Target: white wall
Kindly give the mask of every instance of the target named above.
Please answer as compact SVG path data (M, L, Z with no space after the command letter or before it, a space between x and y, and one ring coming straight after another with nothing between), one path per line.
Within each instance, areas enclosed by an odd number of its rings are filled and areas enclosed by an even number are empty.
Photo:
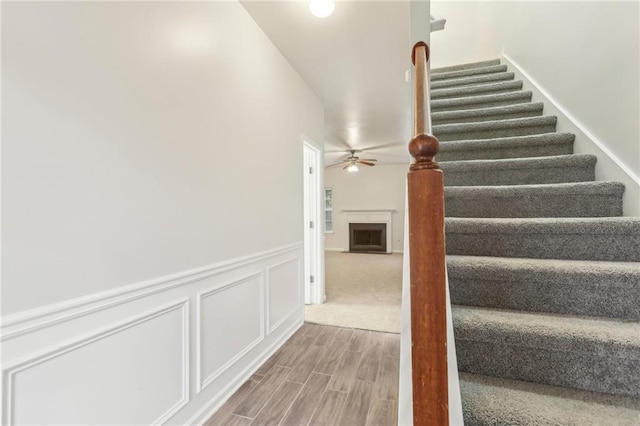
M302 244L302 132L321 144L323 137L323 109L320 101L237 2L18 2L2 4L3 186L2 285L3 367L6 378L3 423L111 423L144 424L171 419L175 423L201 420L303 321L301 266Z
M402 165L377 165L373 167L362 166L358 173L350 173L338 167L324 168L324 182L325 188L333 188L334 233L325 233L325 250L348 250L348 226L343 209L391 209L395 210L392 214L392 250L398 252L403 251L404 229L405 182L410 164Z
M629 176L624 181L628 191L635 194L625 200L627 214L640 214L640 128L637 123L640 112L640 3L615 1L547 2L473 2L433 1L432 10L447 19L446 30L432 34L432 67L437 67L496 58L503 53L521 68L537 86L552 97L558 106L584 130L576 139L576 151L597 154L601 160L596 169L598 179L619 179L620 169ZM613 161L604 160L605 151L610 151Z

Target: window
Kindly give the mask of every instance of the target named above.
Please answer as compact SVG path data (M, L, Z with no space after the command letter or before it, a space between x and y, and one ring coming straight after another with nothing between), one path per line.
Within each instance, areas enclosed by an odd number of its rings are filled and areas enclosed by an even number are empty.
M325 188L324 192L325 204L324 213L325 211L325 233L333 233L333 207L332 188Z

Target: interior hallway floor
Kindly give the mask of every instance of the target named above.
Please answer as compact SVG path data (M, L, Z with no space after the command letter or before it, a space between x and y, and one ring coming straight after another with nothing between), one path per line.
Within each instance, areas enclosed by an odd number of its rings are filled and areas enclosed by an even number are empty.
M297 426L308 425L354 426L365 425L396 425L399 369L400 335L396 334L318 325L305 323L276 353L265 362L247 382L206 422L204 426L287 425Z
M305 309L305 320L312 323L396 333L400 333L401 292L402 288L402 254L381 254L349 253L326 251L325 256L325 283L326 303L317 305L307 305Z

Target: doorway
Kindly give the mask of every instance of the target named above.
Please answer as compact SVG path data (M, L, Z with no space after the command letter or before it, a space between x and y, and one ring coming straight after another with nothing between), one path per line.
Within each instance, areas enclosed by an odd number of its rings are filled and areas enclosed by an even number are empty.
M304 298L305 304L320 304L324 302L325 295L324 280L323 218L322 213L322 175L321 150L312 142L304 137L303 142L303 174L304 232Z

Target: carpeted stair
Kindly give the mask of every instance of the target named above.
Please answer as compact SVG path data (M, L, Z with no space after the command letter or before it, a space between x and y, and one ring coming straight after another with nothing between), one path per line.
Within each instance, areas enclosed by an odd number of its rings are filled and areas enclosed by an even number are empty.
M543 115L544 104L532 101L532 94L497 60L431 70L433 132L442 143L437 159L445 173L447 261L465 420L465 425L640 425L640 218L622 217L623 184L615 182L595 182L595 156L573 154L574 134L556 133L556 117Z

